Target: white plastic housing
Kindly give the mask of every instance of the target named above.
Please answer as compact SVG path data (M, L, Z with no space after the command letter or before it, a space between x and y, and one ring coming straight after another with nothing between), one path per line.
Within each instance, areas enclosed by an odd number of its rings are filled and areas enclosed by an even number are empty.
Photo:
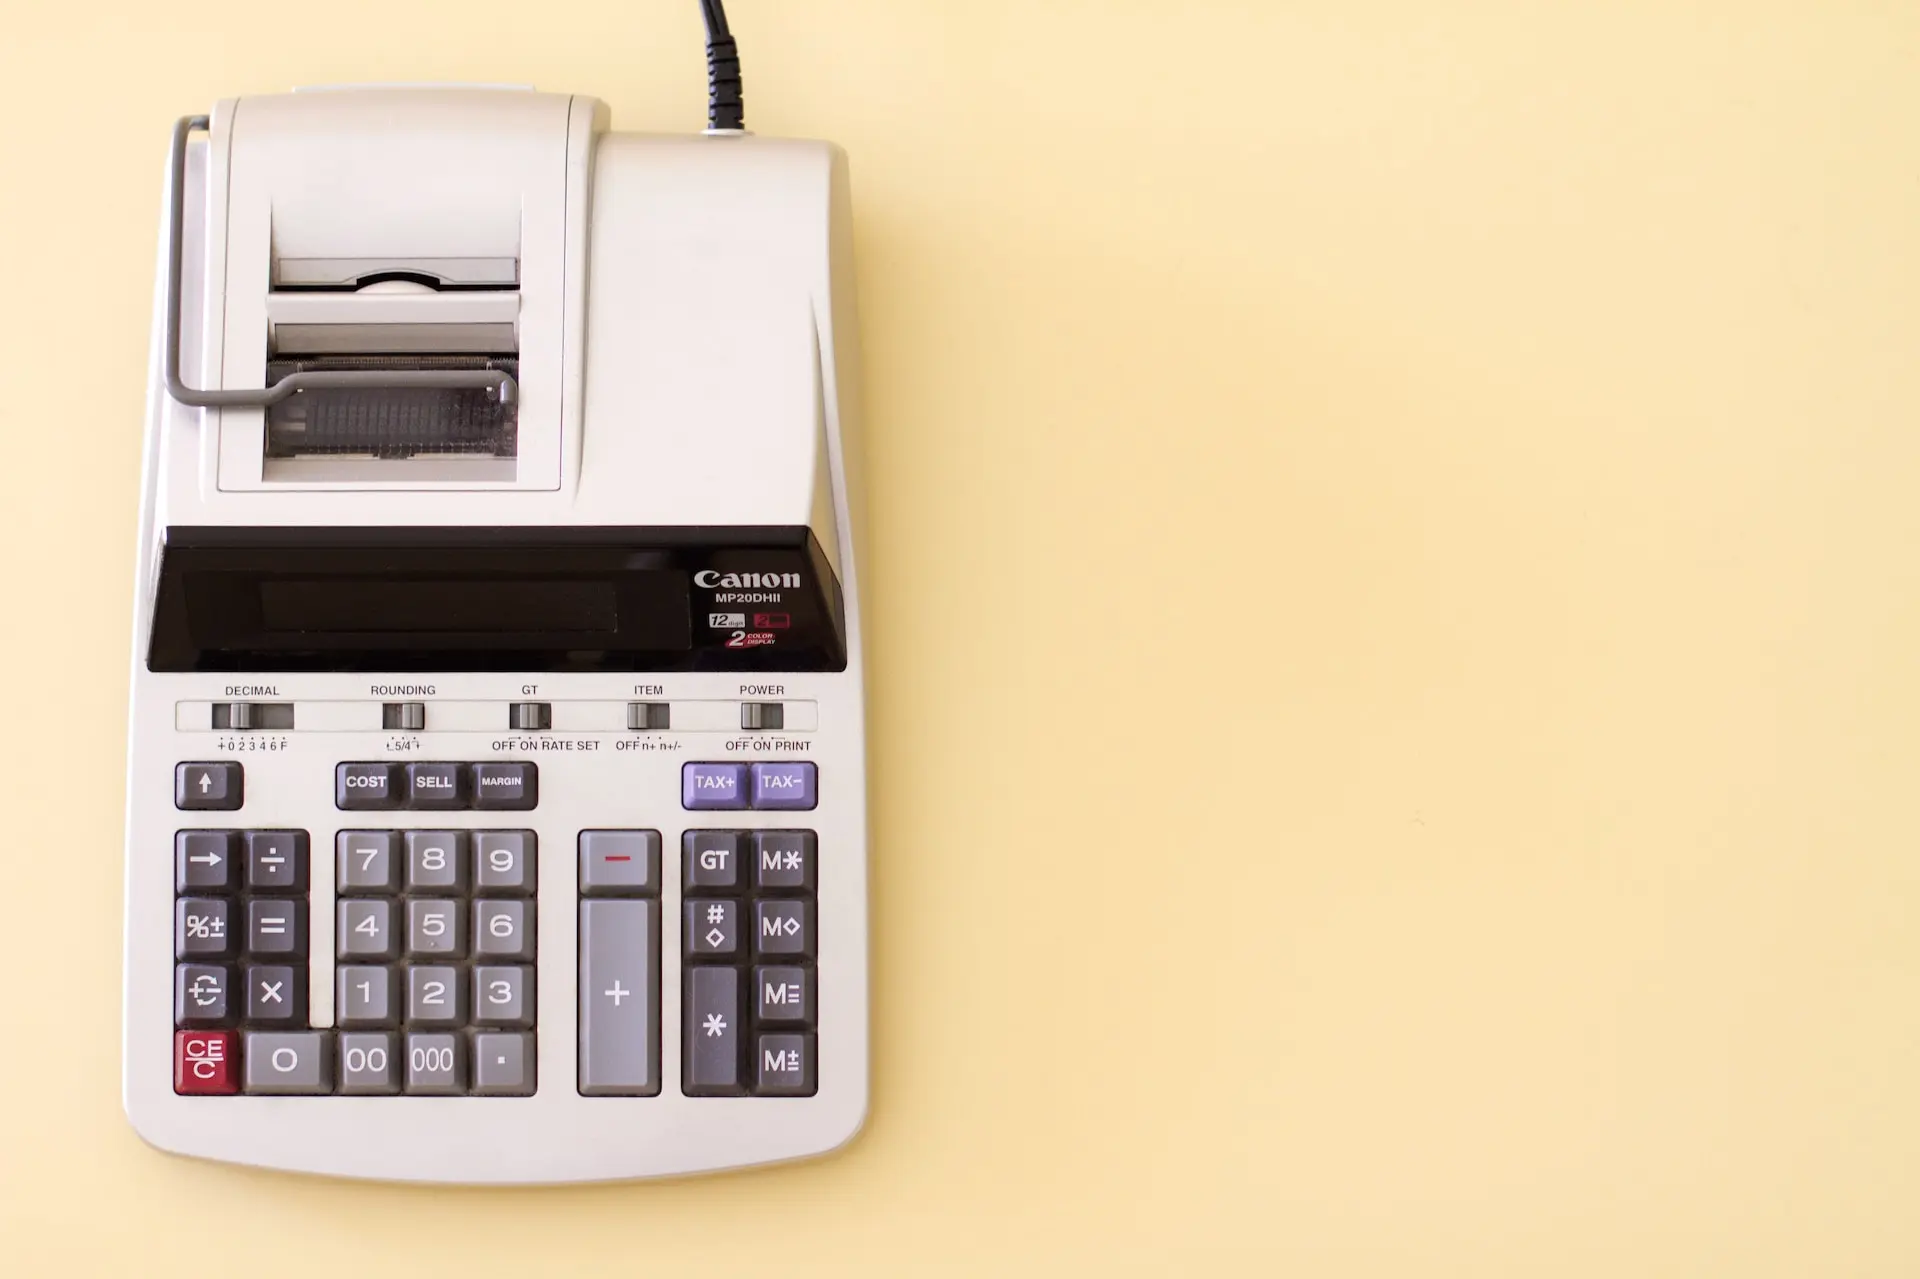
M606 134L606 109L592 100L509 91L382 89L224 102L188 158L184 367L197 386L260 386L272 257L518 256L524 405L521 470L512 483L273 483L262 474L260 412L187 410L168 398L159 373L165 262L157 295L137 558L128 793L124 1050L124 1107L143 1138L167 1151L282 1169L382 1179L504 1183L629 1178L696 1172L819 1154L848 1141L862 1124L868 1098L867 829L854 433L856 360L845 157L829 144L735 136L680 138ZM283 526L811 526L844 591L849 665L840 673L211 674L152 672L145 663L159 557L168 526ZM301 828L312 836L315 971L331 960L332 847L336 830L415 827L534 828L539 838L538 1093L529 1099L182 1097L172 1092L172 838L182 827ZM685 828L799 826L819 831L819 1094L805 1099L694 1099L679 1095L679 839ZM658 828L665 843L660 1096L584 1099L576 1093L575 838L581 828ZM536 758L542 798L534 813L346 814L333 808L332 769L341 760ZM815 813L689 814L679 807L679 764L768 754L818 763L822 802ZM787 733L743 735L724 712L691 711L660 753L626 750L618 718L581 708L642 698L701 706L768 699L806 704ZM266 750L203 726L196 708L250 684L274 687L274 700L330 704ZM182 814L172 804L175 763L229 757L245 764L247 804L238 814ZM528 754L504 728L507 703L536 697L557 707L551 734L593 748ZM426 732L392 735L372 727L382 685L429 685ZM434 137L434 164L401 163L391 139ZM483 703L498 704L501 727L485 731Z

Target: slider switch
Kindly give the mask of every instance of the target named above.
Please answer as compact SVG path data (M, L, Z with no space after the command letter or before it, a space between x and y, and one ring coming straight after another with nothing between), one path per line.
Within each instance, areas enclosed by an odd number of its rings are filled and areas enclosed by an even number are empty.
M741 708L741 726L743 730L760 731L781 730L784 726L784 705L780 703L742 703Z
M550 703L539 702L513 703L509 709L509 729L515 731L538 731L551 729L551 708Z

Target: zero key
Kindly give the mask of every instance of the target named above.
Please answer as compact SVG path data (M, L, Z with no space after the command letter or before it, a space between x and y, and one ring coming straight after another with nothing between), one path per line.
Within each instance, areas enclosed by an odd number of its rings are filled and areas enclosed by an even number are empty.
M243 768L237 761L179 763L176 767L175 798L176 809L198 811L232 811L242 808L244 785Z

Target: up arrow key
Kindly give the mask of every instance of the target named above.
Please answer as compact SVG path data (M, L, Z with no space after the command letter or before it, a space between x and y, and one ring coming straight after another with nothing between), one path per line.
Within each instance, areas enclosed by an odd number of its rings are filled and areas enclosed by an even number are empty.
M236 762L211 762L183 763L176 767L174 795L175 807L184 810L229 811L242 808L244 781L241 765Z

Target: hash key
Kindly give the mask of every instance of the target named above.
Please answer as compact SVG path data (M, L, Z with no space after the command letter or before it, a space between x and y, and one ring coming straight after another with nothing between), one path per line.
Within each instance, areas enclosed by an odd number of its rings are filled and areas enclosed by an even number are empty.
M688 955L695 958L731 958L739 953L739 901L731 899L705 899L689 898L684 905L683 935Z

